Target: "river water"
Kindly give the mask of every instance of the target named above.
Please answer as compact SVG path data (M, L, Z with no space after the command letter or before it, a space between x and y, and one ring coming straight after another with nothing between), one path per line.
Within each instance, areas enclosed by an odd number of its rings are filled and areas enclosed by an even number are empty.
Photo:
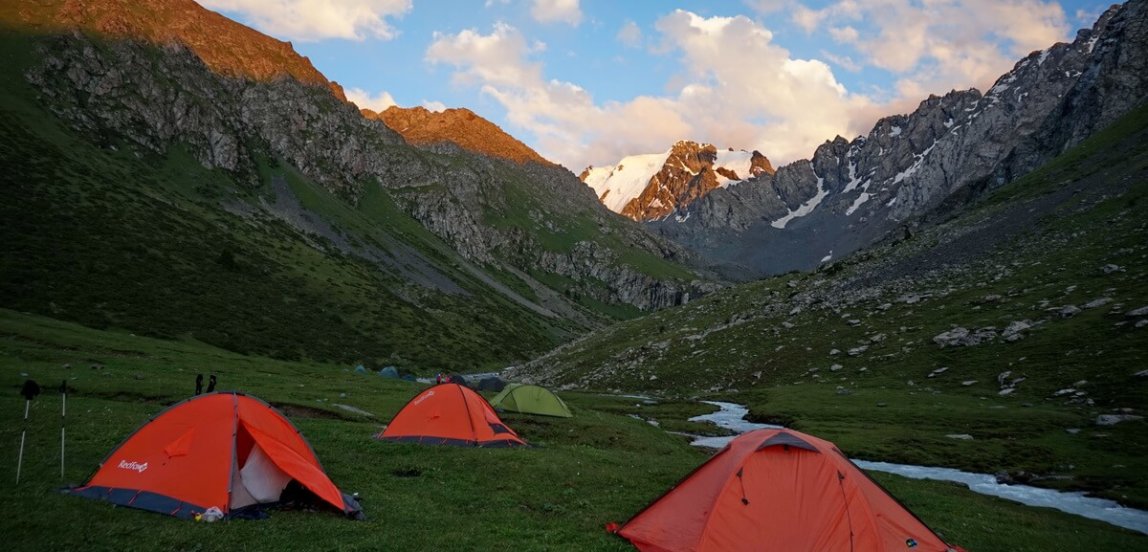
M972 473L949 468L919 466L855 460L854 463L865 470L886 472L916 479L929 479L962 483L974 492L1003 498L1031 506L1054 508L1064 512L1102 521L1121 527L1148 534L1148 512L1121 506L1114 501L1086 496L1080 492L1063 492L1023 485L1008 485L997 483L993 475ZM739 434L757 429L782 427L749 422L744 419L749 410L741 405L715 401L702 401L720 408L717 412L690 418L693 422L710 422ZM722 437L699 437L691 443L696 446L711 448L723 447L737 435Z

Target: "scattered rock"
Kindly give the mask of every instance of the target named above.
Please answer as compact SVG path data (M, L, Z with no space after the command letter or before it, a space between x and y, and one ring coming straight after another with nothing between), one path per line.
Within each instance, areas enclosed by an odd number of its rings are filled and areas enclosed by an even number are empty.
M947 434L946 437L951 439L962 440L967 440L969 441L974 440L973 436L966 434Z
M1076 315L1080 313L1082 310L1074 305L1067 305L1060 308L1056 313L1062 318L1068 318Z
M1148 319L1142 319L1135 324L1134 327L1138 329L1148 325Z
M830 350L829 355L830 356L835 356L840 354L842 352L838 349L835 348Z
M1074 435L1079 433L1081 430L1078 428L1067 428L1065 429L1066 433Z
M1101 271L1105 274L1111 274L1115 272L1122 271L1124 270L1124 268L1114 264L1107 264L1101 267Z
M1148 306L1144 306L1127 312L1124 314L1128 317L1139 317L1148 316Z
M1027 319L1025 320L1010 322L1008 326L1002 331L1001 336L1007 342L1014 342L1024 338L1023 331L1033 328L1033 323Z
M836 394L840 396L843 396L852 394L852 391L842 386L837 386L836 390Z
M1015 388L1006 388L999 391L998 394L1000 396L1006 396L1012 394L1015 390Z
M884 303L876 307L877 309L881 311L885 311L889 310L892 306L892 304L890 303Z
M843 366L839 364L834 364L829 367L829 371L833 371L835 372L840 370L843 369Z
M796 326L792 323L788 321L782 321L782 326L787 329L791 329Z
M1106 415L1099 415L1096 419L1095 424L1099 426L1112 426L1122 422L1142 420L1142 416L1127 414L1110 414Z
M1057 391L1053 393L1052 397L1059 397L1070 394L1075 393L1077 390L1073 388L1066 388Z
M650 375L648 379L650 381L654 381L658 379L657 375Z
M887 338L886 334L880 333L869 337L870 342L875 343L880 343L886 340Z
M927 375L928 378L933 378L945 372L950 368L946 367L942 367L934 370Z
M1135 377L1148 377L1148 369L1140 371L1134 374Z
M966 380L961 382L962 387L963 386L970 386L975 384L978 383L978 380Z
M1098 308L1107 304L1113 300L1107 297L1101 297L1088 302L1081 307L1084 309L1089 309Z
M976 331L971 331L963 327L957 327L933 337L933 341L942 348L949 346L973 346L981 344L983 342L994 340L997 336L995 328L989 327L977 329Z
M852 327L859 326L861 322L859 319L849 319L848 321L847 319L847 324Z
M854 348L850 348L847 352L848 356L858 356L868 350L868 346L859 346Z
M887 403L885 402L880 402L876 403L876 405L877 407L882 408L887 407Z

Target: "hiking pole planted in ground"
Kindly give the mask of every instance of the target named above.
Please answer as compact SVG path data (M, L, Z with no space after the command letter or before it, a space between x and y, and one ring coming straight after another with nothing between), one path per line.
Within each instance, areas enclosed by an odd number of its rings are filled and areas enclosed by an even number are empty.
M19 451L16 479L16 483L19 483L22 465L22 459L27 428L27 423L31 401L40 393L40 388L36 382L32 380L26 380L22 388L21 393L26 399L26 404Z
M62 401L61 406L61 480L63 480L65 476L65 433L66 411L67 385L66 380L63 380L60 387Z

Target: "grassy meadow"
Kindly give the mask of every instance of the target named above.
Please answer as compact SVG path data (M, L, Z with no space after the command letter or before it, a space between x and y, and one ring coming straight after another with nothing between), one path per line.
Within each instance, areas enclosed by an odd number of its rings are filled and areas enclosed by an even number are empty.
M603 531L604 523L625 520L708 457L708 452L689 446L685 437L667 432L716 433L716 428L684 421L714 408L691 400L648 401L588 393L562 393L576 414L571 420L507 414L503 419L535 447L527 449L476 449L390 444L371 438L423 385L354 372L350 366L288 361L236 354L191 340L160 340L112 330L100 331L37 316L0 309L0 387L0 441L6 443L5 481L0 487L0 529L8 538L8 550L157 550L286 549L335 550L627 550L628 543ZM330 477L343 491L359 493L368 521L354 522L330 512L275 511L268 520L197 523L60 494L62 485L83 483L101 460L134 429L172 403L192 395L195 373L216 374L221 390L241 390L276 405L290 417L312 444ZM878 473L873 475L937 531L970 550L1060 550L1135 549L1148 545L1148 537L1095 521L981 496L956 485L910 480ZM16 455L24 403L17 391L27 376L40 382L46 392L33 402L21 484L14 486ZM67 469L62 482L59 471L59 382L68 380ZM349 405L375 414L368 417L345 411L335 404ZM847 454L856 449L842 442Z

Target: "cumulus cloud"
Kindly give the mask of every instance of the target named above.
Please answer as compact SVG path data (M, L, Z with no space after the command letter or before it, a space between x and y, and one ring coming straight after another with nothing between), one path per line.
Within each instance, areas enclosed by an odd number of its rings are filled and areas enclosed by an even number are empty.
M431 101L425 100L421 103L423 107L433 112L441 112L446 110L447 106L443 102L437 101Z
M665 96L639 96L628 101L596 103L589 92L574 83L545 79L541 64L531 58L535 52L518 30L501 22L487 35L472 29L451 35L438 35L426 53L429 62L454 66L456 83L474 85L505 108L510 125L533 134L536 147L544 155L576 170L591 164L609 164L628 154L662 151L681 138L707 141L723 147L759 149L772 159L783 162L810 155L817 144L835 135L861 132L854 115L870 105L868 99L848 93L823 61L796 58L773 42L772 32L747 17L703 17L679 9L656 22L661 49L678 59L682 73L674 77Z
M373 38L388 40L395 37L397 32L388 22L388 18L402 15L411 9L411 0L340 0L336 2L325 0L198 0L200 4L209 9L243 14L251 20L254 26L262 31L280 38L305 41L339 38L358 40Z
M745 4L755 11L762 14L770 14L781 10L793 2L789 0L744 0Z
M641 44L642 36L642 32L639 26L633 21L627 21L617 33L616 38L622 44L629 47L637 47Z
M543 23L566 23L573 26L578 26L582 19L582 14L578 0L532 0L531 15L536 21Z
M953 88L975 86L985 89L1001 74L1009 70L1017 58L1066 38L1069 30L1063 10L1057 2L1037 0L839 0L820 9L797 6L791 13L792 22L810 34L826 31L835 42L855 49L862 57L861 62L893 73L903 81L897 85L900 91L943 92Z
M383 91L373 94L359 88L350 88L345 90L346 97L360 108L370 109L377 112L381 112L392 106L397 105L394 99L390 93Z

